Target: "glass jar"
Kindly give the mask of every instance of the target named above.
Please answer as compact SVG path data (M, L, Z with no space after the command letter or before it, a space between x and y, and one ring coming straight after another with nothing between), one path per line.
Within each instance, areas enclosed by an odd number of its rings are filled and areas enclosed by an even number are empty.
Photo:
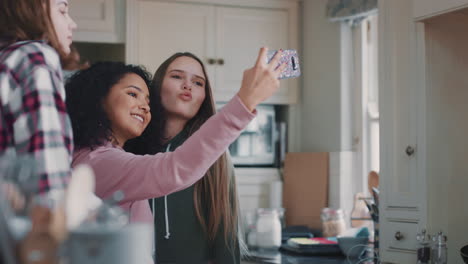
M430 236L425 233L427 233L425 229L424 229L419 233L418 233L416 238L418 242L417 255L417 264L429 264L430 258L430 249L431 251L430 244Z
M281 237L282 233L281 226L278 213L276 209L268 209L262 208L257 211L258 216L256 224L256 246L260 249L268 249L277 250L281 245Z
M447 264L447 237L441 232L438 233L438 234L433 237L433 242L431 254L431 263L434 264Z
M256 211L252 210L253 211L245 211L244 220L245 240L249 249L252 249L256 247Z
M346 229L346 223L344 218L344 214L343 210L339 209L335 210L330 208L324 208L321 215L323 230L323 236L326 237L334 237L339 235L345 231Z

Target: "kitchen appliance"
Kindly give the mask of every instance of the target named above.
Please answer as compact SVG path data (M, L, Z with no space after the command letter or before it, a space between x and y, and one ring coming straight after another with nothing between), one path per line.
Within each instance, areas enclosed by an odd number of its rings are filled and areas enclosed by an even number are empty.
M468 245L463 246L460 250L460 253L464 262L464 263L468 263Z
M281 156L285 157L279 153L285 153L285 137L286 127L285 123L279 123L275 121L275 109L273 105L261 105L256 108L258 114L242 132L236 141L233 142L229 147L230 154L234 165L237 167L276 167L280 166ZM221 108L222 104L217 104L217 108Z

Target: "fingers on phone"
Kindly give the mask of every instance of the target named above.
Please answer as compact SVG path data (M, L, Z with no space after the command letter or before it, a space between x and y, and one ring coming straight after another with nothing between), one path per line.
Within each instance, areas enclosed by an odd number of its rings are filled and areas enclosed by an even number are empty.
M268 47L262 47L259 52L259 54L257 58L256 64L255 65L257 66L261 65L265 63L268 50Z
M288 63L285 62L281 63L275 70L275 72L277 75L278 78L285 69L286 69L287 65L287 64Z
M278 50L273 57L269 64L270 69L275 70L280 66L280 62L283 52L282 50Z

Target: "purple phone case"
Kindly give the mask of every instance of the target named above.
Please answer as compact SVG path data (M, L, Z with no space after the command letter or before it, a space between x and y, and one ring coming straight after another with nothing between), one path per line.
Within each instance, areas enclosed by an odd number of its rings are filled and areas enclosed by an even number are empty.
M299 58L296 50L288 49L290 50L283 50L283 52L282 56L280 60L280 63L287 63L286 67L281 74L279 78L280 79L291 78L300 76L301 73L300 68ZM277 51L275 50L270 50L267 54L267 59L268 63L269 63Z

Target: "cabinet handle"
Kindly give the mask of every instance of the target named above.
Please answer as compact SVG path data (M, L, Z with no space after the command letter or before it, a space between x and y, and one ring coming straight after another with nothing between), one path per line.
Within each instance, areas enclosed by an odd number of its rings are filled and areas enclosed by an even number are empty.
M407 146L406 150L405 151L408 156L412 156L414 154L415 150L412 146Z
M216 63L216 60L213 58L209 58L207 61L209 65L212 65Z
M404 239L404 235L399 231L398 230L395 234L395 236L394 236L396 240L400 241L400 240Z
M217 62L219 65L224 65L224 59L218 59Z

